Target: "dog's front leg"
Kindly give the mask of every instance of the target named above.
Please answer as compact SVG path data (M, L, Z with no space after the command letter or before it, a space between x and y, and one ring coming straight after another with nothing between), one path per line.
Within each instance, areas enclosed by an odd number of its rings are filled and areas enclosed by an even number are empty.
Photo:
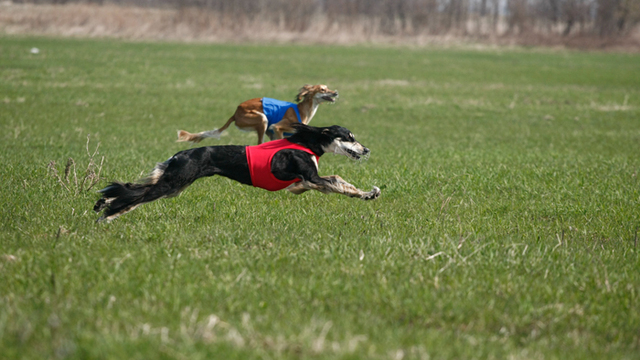
M345 195L351 197L357 197L364 200L372 200L377 198L380 196L381 192L379 188L374 186L372 190L368 192L363 191L342 179L341 176L333 175L329 176L319 177L319 180L303 181L299 182L300 186L307 190L316 190L325 193L336 193Z
M292 193L296 195L302 194L303 193L309 190L307 187L306 189L302 183L303 182L297 182L288 186L286 189L287 190Z
M276 140L285 138L284 137L284 132L291 132L295 131L291 128L286 128L278 124L274 124L269 127L269 129L271 132L271 137L270 135L271 140Z

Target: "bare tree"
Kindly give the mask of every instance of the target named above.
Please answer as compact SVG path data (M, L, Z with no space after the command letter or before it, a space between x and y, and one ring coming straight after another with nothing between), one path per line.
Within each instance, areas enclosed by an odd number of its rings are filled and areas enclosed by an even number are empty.
M12 0L18 2L63 4L77 2L104 4L102 3L142 6L172 7L178 10L175 21L204 29L221 28L236 30L246 29L248 24L265 24L271 27L292 32L306 32L314 22L323 21L326 26L348 31L355 28L364 29L369 33L401 36L427 33L432 34L483 35L489 34L502 35L505 28L508 36L536 34L547 36L551 35L567 37L575 35L596 35L607 38L627 35L640 24L640 0Z

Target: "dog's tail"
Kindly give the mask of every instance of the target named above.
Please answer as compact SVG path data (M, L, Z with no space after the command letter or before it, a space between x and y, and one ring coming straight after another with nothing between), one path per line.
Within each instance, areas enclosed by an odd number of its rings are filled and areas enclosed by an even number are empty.
M221 130L217 129L215 130L205 131L198 133L190 133L186 131L182 130L178 130L178 142L189 142L198 143L206 138L213 138L220 139Z
M189 142L198 143L206 138L214 138L219 139L222 132L227 129L232 122L235 121L235 116L232 116L221 128L213 130L196 133L190 133L186 131L182 130L178 130L178 142Z

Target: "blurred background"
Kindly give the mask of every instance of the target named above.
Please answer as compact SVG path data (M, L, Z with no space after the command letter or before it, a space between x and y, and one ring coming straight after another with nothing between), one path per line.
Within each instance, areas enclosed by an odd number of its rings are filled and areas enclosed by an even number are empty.
M476 43L508 45L561 46L577 48L615 48L640 49L640 0L80 0L14 0L0 3L0 32L7 34L40 34L141 39L159 39L224 42L257 42L264 41L345 44L362 43L390 43L427 44Z

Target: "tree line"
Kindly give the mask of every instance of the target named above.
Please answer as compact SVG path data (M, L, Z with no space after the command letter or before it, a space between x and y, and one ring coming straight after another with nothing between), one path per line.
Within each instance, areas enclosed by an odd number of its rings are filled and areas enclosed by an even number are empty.
M199 9L209 12L212 20L232 26L241 26L249 22L266 21L288 31L302 32L319 23L341 29L358 26L372 33L387 35L453 35L470 36L539 34L560 36L583 35L606 37L628 36L640 23L640 0L13 0L14 3L58 4L72 3L113 4L119 5L184 9Z

